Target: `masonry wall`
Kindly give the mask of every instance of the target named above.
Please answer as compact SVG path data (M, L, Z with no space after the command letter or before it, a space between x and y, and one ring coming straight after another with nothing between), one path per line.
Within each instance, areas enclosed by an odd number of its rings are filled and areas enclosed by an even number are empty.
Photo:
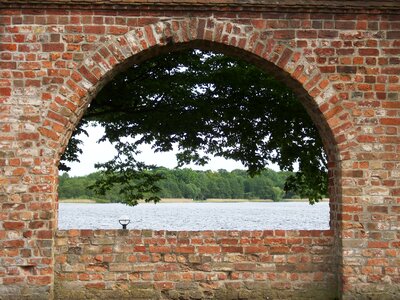
M0 0L0 298L9 299L27 298L47 299L52 297L54 282L54 243L57 238L57 164L74 128L97 91L124 68L166 51L195 47L201 47L239 56L262 69L270 71L296 90L319 130L329 159L331 223L338 289L343 299L396 299L400 293L400 137L400 4L397 0L375 1L297 1L293 0L221 1L141 1L137 0L93 1L34 0Z
M333 232L328 230L322 231L283 230L257 231L210 231L188 232L133 230L70 230L57 232L55 242L55 299L246 299L335 299L337 294L335 265L333 259Z

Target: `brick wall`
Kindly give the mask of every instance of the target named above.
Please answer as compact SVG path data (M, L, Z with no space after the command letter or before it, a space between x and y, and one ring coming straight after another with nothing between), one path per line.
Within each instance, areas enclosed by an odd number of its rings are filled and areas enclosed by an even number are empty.
M4 298L51 298L54 279L54 242L57 225L57 164L74 128L97 91L116 74L125 68L166 51L195 47L210 49L241 57L263 69L272 72L295 90L318 128L329 158L331 222L335 263L338 267L337 278L338 288L344 299L395 297L400 293L400 190L400 141L399 137L400 115L400 9L398 1L314 1L308 4L291 1L233 1L207 4L199 2L194 6L169 3L160 5L131 0L121 1L114 7L103 4L75 6L64 1L49 0L38 5L24 0L0 1L0 295Z
M335 264L333 260L333 232L328 230L324 231L278 230L272 231L210 231L190 232L123 230L70 230L58 231L55 241L55 299L111 299L253 299L334 299L337 295Z

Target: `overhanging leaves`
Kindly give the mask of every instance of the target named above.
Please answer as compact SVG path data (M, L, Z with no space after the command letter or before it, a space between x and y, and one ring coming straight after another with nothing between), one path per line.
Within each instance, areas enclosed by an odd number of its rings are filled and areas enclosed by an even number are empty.
M265 168L270 162L277 163L282 170L293 170L293 163L299 163L299 172L288 180L286 187L305 197L309 197L311 204L326 195L326 159L318 133L310 118L292 91L269 75L242 61L217 54L193 51L164 55L137 65L113 79L97 96L86 112L83 122L93 121L105 127L104 139L114 143L119 153L112 161L97 166L105 170L103 179L97 182L95 189L102 193L115 184L121 187L121 201L134 205L138 199L157 200L152 196L157 190L157 178L145 171L153 168L135 160L137 147L144 143L152 144L155 152L172 150L174 144L178 145L179 151L177 157L179 166L192 162L205 165L210 155L233 159L242 162L247 168L250 175L255 175ZM73 158L79 149L75 141L67 150L65 158ZM77 132L83 129L80 125Z

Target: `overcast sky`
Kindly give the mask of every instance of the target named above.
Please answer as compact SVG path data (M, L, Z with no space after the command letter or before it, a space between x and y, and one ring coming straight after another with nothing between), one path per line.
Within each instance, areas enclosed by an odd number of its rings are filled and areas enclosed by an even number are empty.
M100 127L89 127L87 130L89 134L89 138L84 135L82 137L84 143L83 148L83 153L80 157L80 163L70 163L66 164L72 169L68 172L70 176L81 176L89 174L95 171L94 164L100 162L105 162L111 159L114 155L116 153L114 147L109 143L103 142L99 144L96 142L103 136L104 130ZM163 166L169 168L175 168L177 164L175 152L154 153L150 145L145 145L139 149L141 149L140 160L148 164L154 164L158 166ZM242 164L233 160L227 160L219 157L215 157L211 159L210 163L203 167L194 165L185 166L198 170L212 170L225 169L229 171L236 169L245 169ZM279 170L278 166L271 166L269 167L275 170Z

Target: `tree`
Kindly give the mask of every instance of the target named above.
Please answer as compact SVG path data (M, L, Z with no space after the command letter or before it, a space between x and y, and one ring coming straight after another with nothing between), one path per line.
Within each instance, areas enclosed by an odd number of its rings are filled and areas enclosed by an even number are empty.
M327 192L326 171L326 159L321 140L313 123L305 110L292 91L268 74L245 62L219 54L192 50L163 55L131 67L128 71L117 76L99 93L88 109L75 133L81 132L86 124L92 121L105 127L105 136L101 139L113 142L118 153L113 160L96 166L104 170L103 175L92 187L102 195L114 186L118 184L124 203L135 205L140 198L149 201L159 201L158 197L154 195L160 191L157 182L163 177L158 172L147 172L155 168L136 160L137 148L142 143L152 143L155 152L172 150L174 144L178 145L179 151L177 157L179 166L192 162L205 165L211 154L240 161L246 166L251 177L258 174L271 162L278 164L282 170L292 171L294 162L299 164L299 173L288 178L285 188L309 198L311 203L320 199ZM60 164L60 169L65 169L64 160L76 160L79 149L79 141L74 134Z
M211 171L200 171L189 169L169 169L161 167L151 172L161 173L164 178L157 183L160 188L160 192L156 195L162 198L191 198L197 200L205 200L211 198L250 199L271 199L275 201L280 201L283 197L290 198L288 194L283 195L283 188L285 180L291 174L288 172L275 172L268 169L263 171L258 175L254 177L250 177L245 171L240 171L236 170L229 172L225 170ZM86 188L88 185L93 184L100 175L99 171L86 176L76 177L69 177L66 172L60 177L59 194L60 199L79 198L86 198L95 200L99 200L97 196L91 191ZM119 202L120 197L118 191L118 185L108 191L101 200L112 202ZM247 195L244 194L247 187Z

